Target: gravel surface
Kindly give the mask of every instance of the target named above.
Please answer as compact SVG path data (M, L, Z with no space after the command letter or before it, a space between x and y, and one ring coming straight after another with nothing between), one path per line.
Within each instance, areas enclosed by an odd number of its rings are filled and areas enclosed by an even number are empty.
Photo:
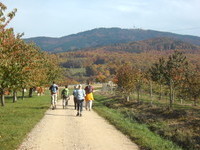
M93 111L87 111L84 109L82 117L76 116L76 110L74 110L73 101L71 96L68 107L66 109L62 109L61 101L58 102L57 110L53 110L49 109L45 114L43 118L28 135L27 137L21 145L18 150L137 150L139 149L137 145L131 142L127 137L117 130L104 119L98 115Z

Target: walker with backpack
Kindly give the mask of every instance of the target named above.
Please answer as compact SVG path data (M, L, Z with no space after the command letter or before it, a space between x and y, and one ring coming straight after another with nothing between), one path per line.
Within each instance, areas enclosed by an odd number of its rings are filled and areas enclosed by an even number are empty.
M64 86L66 87L62 90L61 94L62 100L63 109L67 107L66 106L68 105L68 100L70 99L69 95L69 91L68 86Z
M51 87L49 89L51 93L51 99L52 109L56 109L57 97L57 95L58 87L55 83L54 81L52 86L51 84Z

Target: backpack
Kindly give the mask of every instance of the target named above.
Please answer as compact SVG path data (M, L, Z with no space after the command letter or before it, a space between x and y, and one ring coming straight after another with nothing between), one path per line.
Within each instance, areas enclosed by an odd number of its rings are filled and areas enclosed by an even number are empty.
M61 95L62 93L63 97L67 98L69 95L69 90L67 89L63 89Z
M54 94L58 93L57 92L58 87L56 85L52 85L51 88L51 92Z
M93 90L92 85L91 87L90 85L86 87L86 93L88 94L93 92Z

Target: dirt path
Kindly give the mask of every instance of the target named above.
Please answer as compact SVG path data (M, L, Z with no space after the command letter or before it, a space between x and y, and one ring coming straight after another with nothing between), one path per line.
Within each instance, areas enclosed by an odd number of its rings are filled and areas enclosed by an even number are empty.
M83 117L76 117L76 111L74 110L73 101L70 99L68 109L63 110L61 105L61 101L59 101L58 105L56 110L48 110L45 115L43 119L39 122L24 141L18 150L136 150L139 148L133 143L125 136L118 131L106 121L95 113L94 111L83 111Z

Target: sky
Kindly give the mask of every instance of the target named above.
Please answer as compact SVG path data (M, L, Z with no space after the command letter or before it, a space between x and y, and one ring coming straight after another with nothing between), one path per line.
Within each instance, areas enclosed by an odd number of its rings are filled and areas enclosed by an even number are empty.
M116 27L128 29L136 29L138 28L147 30L148 29L160 31L171 32L180 34L200 36L200 0L0 0L3 3L8 7L7 12L12 11L15 7L18 10L14 18L9 25L9 27L13 27L16 33L24 33L24 38L41 36L54 37L60 37L78 33L96 28L104 27L108 28L112 27Z

